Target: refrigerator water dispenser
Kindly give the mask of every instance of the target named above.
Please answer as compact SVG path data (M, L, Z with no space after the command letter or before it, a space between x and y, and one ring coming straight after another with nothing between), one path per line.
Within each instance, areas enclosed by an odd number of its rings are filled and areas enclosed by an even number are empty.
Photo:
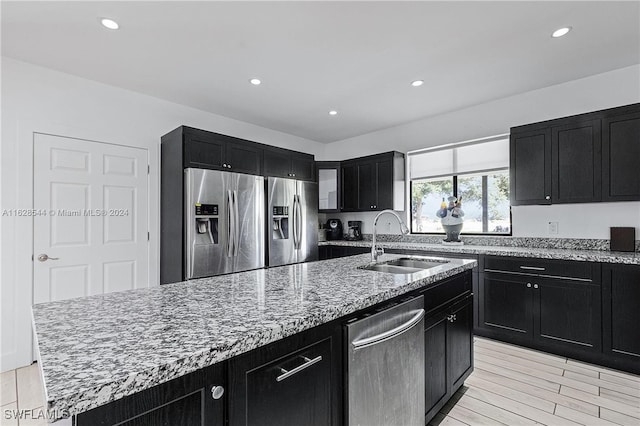
M289 227L288 206L273 206L272 219L273 219L272 230L272 238L276 240L279 239L289 239Z

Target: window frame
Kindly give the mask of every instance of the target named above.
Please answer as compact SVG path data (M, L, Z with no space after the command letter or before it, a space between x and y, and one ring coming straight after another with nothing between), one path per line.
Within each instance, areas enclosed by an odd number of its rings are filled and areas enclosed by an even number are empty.
M452 179L453 196L458 197L458 178L466 176L482 176L482 198L481 202L482 212L482 221L483 229L488 228L488 176L493 173L504 172L509 172L509 166L504 167L466 172L432 176L415 179L411 179L410 164L412 154L417 155L426 151L435 151L451 149L454 150L454 162L456 154L455 148L495 141L502 139L509 139L509 133L462 142L443 145L417 150L407 153L406 162L406 169L408 170L407 189L407 220L409 223L410 234L421 235L445 235L444 229L442 232L421 232L414 230L412 213L413 209L413 197L412 199L414 181L418 181L428 179ZM475 236L506 237L511 237L513 232L512 207L509 199L509 232L500 233L486 232L463 232L464 235Z

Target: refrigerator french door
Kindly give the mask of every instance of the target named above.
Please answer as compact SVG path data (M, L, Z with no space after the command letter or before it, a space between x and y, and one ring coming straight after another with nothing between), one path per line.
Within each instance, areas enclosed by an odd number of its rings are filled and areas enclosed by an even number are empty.
M265 267L264 216L264 177L220 171L188 168L185 172L186 211L185 216L185 250L186 254L185 263L186 278L191 279L261 268Z
M268 266L272 267L308 261L318 260L318 237L317 233L318 223L317 215L318 209L318 183L300 181L282 178L269 177L267 183L267 193L268 201L267 214Z

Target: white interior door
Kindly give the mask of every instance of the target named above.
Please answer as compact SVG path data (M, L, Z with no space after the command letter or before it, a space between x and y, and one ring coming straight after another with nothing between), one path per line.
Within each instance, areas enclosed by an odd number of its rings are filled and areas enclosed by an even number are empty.
M148 287L149 250L148 245L148 155L147 150L50 135L34 134L34 224L33 295L34 303L38 303L137 288Z

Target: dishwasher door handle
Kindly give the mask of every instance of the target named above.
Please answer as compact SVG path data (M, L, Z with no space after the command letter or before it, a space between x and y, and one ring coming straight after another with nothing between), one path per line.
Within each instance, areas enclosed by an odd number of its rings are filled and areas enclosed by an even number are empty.
M371 337L355 340L352 343L354 351L380 343L395 337L404 333L411 329L421 321L425 315L425 309L420 309L410 320L403 324L392 329Z

